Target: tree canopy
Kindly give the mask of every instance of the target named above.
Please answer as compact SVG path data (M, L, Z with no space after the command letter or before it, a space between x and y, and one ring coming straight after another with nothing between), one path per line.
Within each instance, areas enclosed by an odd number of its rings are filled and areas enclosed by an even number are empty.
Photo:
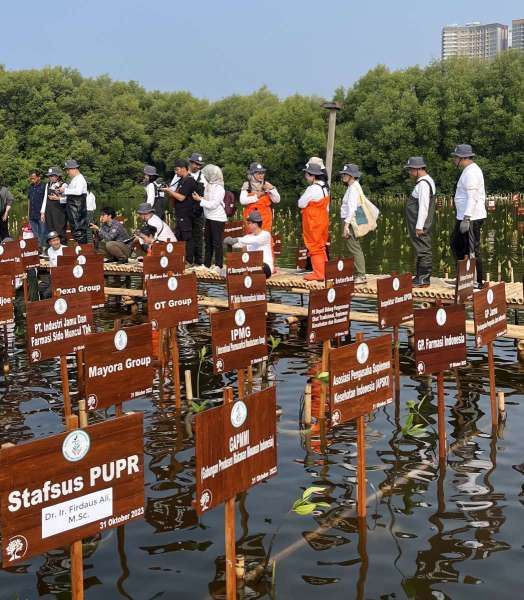
M154 164L166 178L171 176L174 160L196 150L203 153L207 161L223 166L227 189L239 190L250 161L261 161L268 167L268 179L280 187L288 200L294 200L303 183L301 168L309 156L325 154L327 112L321 108L322 98L297 95L281 99L264 87L249 96L234 95L214 102L195 98L188 92L147 91L135 82L114 82L108 77L84 78L75 70L60 67L25 71L8 71L0 67L0 181L11 188L19 199L24 198L30 169L46 169L72 157L78 160L96 192L120 205L141 200L142 191L138 185L144 164ZM509 192L524 188L524 53L506 52L493 61L450 60L394 72L381 65L373 69L348 89L337 89L334 99L343 103L337 122L334 170L347 161L358 163L364 172L363 183L372 194L403 193L410 188L402 167L409 155L424 155L441 192L451 192L458 176L449 154L458 142L472 143L484 170L488 191Z

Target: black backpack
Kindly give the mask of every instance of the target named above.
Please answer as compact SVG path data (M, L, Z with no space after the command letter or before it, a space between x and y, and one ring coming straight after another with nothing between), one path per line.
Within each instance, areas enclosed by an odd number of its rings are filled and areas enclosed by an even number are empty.
M164 192L160 191L160 188L165 187L166 184L161 180L158 179L153 182L155 193L155 197L153 207L155 214L162 220L164 220L166 209L167 211L167 200L166 196Z

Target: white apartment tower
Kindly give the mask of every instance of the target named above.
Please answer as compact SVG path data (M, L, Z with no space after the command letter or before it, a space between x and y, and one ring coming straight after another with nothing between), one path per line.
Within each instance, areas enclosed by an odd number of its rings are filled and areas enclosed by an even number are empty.
M483 25L477 22L461 25L455 25L445 26L442 30L442 59L464 56L470 58L489 59L493 58L501 52L507 50L508 46L508 26L498 23L487 24Z
M512 20L512 48L517 49L524 52L524 19Z

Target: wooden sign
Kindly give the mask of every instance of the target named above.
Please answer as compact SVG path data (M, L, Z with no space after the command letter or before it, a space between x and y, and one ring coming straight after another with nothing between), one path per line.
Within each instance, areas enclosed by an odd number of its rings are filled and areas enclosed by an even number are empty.
M151 247L152 256L171 255L181 256L185 259L185 242L182 241L178 242L166 242L157 240Z
M329 403L331 415L331 425L336 426L369 413L391 402L393 397L392 360L392 342L391 335L387 334L379 337L331 349L329 353L329 364L330 392Z
M68 545L72 542L130 522L144 515L143 414L132 413L79 429L0 450L0 519L2 539L2 566L11 567L36 555Z
M244 231L244 224L242 220L235 220L233 221L227 221L225 224L223 237L239 237L243 235Z
M76 257L78 256L76 252L76 246L74 245L67 245L62 247L62 256L67 257Z
M196 512L202 514L227 500L276 474L277 470L276 431L276 402L275 387L271 387L240 400L201 412L195 416L196 430Z
M18 241L23 268L27 270L34 268L38 268L40 264L40 252L38 238L19 239Z
M259 273L263 272L263 251L238 251L226 253L226 274L246 274Z
M77 256L84 255L89 256L96 255L96 251L94 246L91 242L86 244L78 244L74 247L74 251Z
M5 241L0 244L0 275L5 275L10 276L13 278L21 278L25 276L24 266L22 262L20 245L18 240L13 240L11 241Z
M309 299L307 337L309 343L313 343L330 340L336 337L340 337L348 334L350 325L350 306L352 289L352 285L343 285L324 289L310 291Z
M64 254L57 256L57 266L61 267L66 266L73 268L76 264L83 266L91 262L95 262L95 264L100 264L100 258L102 258L102 265L103 263L103 256L96 254L77 254L73 251L72 253ZM78 245L75 249L80 247Z
M34 363L58 356L63 356L84 348L85 338L93 329L93 317L90 294L77 294L72 296L27 303L27 346L30 362Z
M457 261L457 275L455 289L455 303L463 303L473 295L474 284L476 279L476 262L475 258L465 258L465 259Z
M327 261L325 264L325 283L332 281L335 286L340 285L350 285L353 293L354 285L354 258L343 258Z
M185 265L185 256L178 254L172 253L169 254L145 256L143 262L143 266L144 282L154 279L164 279L170 277L171 275L184 273Z
M251 275L247 274L227 275L227 287L229 308L233 308L236 305L242 305L262 302L265 309L266 301L266 278L264 273L255 273Z
M236 309L231 309L211 314L211 335L214 373L221 373L244 368L256 363L267 357L266 324L266 313L265 306L261 304L255 304Z
M304 270L307 268L307 264L308 258L307 249L303 247L297 247L296 260L296 269L299 270Z
M110 406L151 392L153 383L154 371L152 364L152 346L151 323L145 323L140 325L87 336L85 347L85 393L88 410L93 410L106 408Z
M278 234L273 234L272 236L273 248L273 255L276 257L280 256L282 252L282 239L280 235Z
M497 338L505 335L507 328L506 308L505 285L503 281L490 287L486 287L478 291L473 294L473 310L476 346L480 347L492 342Z
M80 293L87 293L90 295L93 308L103 307L105 303L104 282L103 259L101 255L89 256L84 264L72 264L59 265L51 270L51 282L53 295L64 297L70 297Z
M465 305L461 304L423 309L414 309L414 330L415 360L417 367L417 371L419 375L435 373L466 365Z
M185 275L174 275L164 279L149 279L146 284L146 290L148 301L148 317L154 329L162 329L174 327L180 324L186 324L198 321L197 284L196 276L193 272Z
M14 306L13 304L15 293L14 285L12 277L3 275L5 276L0 276L0 325L14 322Z
M377 279L377 293L378 315L379 328L383 329L387 327L399 327L402 323L413 319L412 275L409 273L398 275Z

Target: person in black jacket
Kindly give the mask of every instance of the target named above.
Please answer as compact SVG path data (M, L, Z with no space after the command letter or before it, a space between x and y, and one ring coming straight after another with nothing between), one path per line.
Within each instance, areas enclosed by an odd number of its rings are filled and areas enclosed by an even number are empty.
M44 222L41 221L40 216L42 205L45 197L46 187L41 178L41 172L37 170L32 170L29 177L30 185L27 192L28 200L28 220L33 234L39 241L41 248L45 248L46 244L47 228Z
M0 184L0 236L1 240L9 237L8 224L8 216L14 199L10 191L7 187Z

